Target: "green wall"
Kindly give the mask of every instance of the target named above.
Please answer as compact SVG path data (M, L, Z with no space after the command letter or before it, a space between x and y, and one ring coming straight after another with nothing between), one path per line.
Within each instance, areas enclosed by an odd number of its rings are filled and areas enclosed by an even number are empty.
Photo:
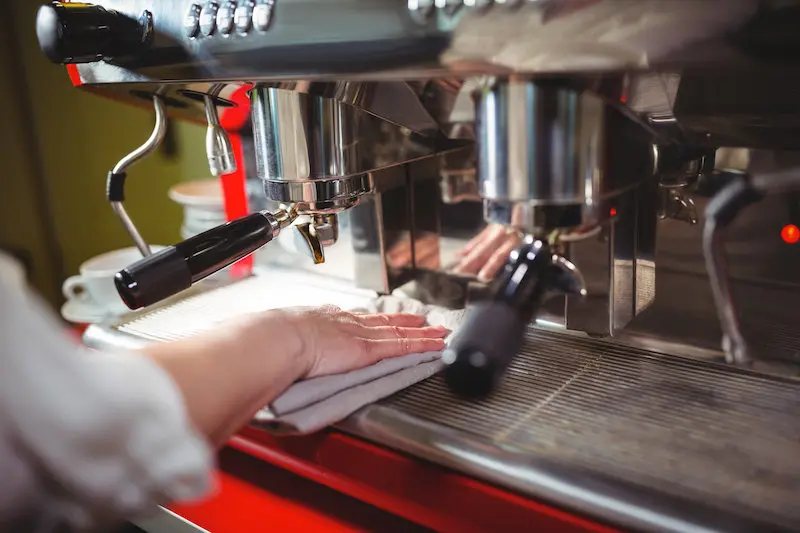
M35 33L35 13L42 1L14 0L12 17L0 29L17 47L6 46L1 56L0 111L5 118L0 124L4 166L0 180L0 246L25 244L34 258L33 281L53 304L59 304L58 281L76 272L83 260L103 252L132 244L104 198L105 176L120 158L147 139L153 127L153 114L73 88L64 67L50 64L39 51ZM168 188L179 181L209 177L204 151L204 128L196 125L172 122L178 155L168 159L161 150L129 170L126 191L126 207L148 242L167 245L179 238L180 209L166 197ZM48 248L46 217L39 216L48 203L58 249ZM40 163L45 190L37 192L35 174L36 162ZM33 127L33 140L27 141L18 134L26 122ZM26 110L14 94L25 94L32 105ZM24 79L13 75L15 60L24 73Z

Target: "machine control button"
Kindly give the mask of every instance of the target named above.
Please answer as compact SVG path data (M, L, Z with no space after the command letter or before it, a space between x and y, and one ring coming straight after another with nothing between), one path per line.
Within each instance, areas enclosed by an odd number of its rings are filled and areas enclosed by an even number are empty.
M252 26L252 22L254 7L252 2L248 0L240 2L235 11L235 23L237 32L244 35L248 33Z
M197 4L192 4L185 16L183 24L185 35L190 38L195 38L199 34L200 28L200 18L202 10L201 6Z
M208 37L214 34L217 25L216 18L219 7L216 2L210 2L205 5L201 12L200 19L200 31L203 36Z
M216 21L218 30L222 35L227 36L233 31L236 6L235 2L231 1L227 1L222 4L217 13L217 19Z
M268 30L272 20L275 4L275 0L260 0L258 4L255 6L253 14L253 25L257 31L264 32Z

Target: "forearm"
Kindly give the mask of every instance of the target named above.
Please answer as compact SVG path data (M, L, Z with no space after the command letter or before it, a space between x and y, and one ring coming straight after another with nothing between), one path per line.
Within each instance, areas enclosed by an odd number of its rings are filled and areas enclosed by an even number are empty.
M106 522L150 512L155 506L177 500L193 500L207 493L211 485L212 457L207 446L187 420L181 396L172 380L144 357L128 353L103 353L84 350L68 340L55 316L37 297L6 285L0 273L0 353L3 362L0 379L0 471L4 483L0 496L0 529L7 520L30 517L36 523L26 530L48 530L58 523L64 530L104 529Z
M231 324L212 333L174 342L152 345L143 351L169 374L183 395L189 416L195 427L215 446L222 445L229 436L248 421L259 410L301 377L305 369L300 357L300 347L286 342L287 336L281 321L261 317Z

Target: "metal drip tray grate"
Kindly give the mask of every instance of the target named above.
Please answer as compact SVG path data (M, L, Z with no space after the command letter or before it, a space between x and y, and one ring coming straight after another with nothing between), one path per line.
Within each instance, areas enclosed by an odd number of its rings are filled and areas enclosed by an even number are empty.
M589 469L638 485L775 522L800 524L800 506L796 504L800 488L800 383L757 375L703 362L659 355L610 342L532 331L500 389L490 399L469 403L452 396L439 376L386 400L384 404L414 417L448 427L503 448L519 450L566 465Z

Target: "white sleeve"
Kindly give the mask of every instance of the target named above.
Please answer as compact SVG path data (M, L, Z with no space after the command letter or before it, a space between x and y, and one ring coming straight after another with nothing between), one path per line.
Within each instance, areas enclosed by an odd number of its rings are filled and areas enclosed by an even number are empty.
M191 428L180 393L167 374L148 358L132 353L107 354L82 350L64 334L59 323L36 297L4 281L0 274L0 481L0 532L16 519L32 518L36 532L67 526L69 530L81 530L144 513L162 503L201 497L210 489L213 456L209 447Z

